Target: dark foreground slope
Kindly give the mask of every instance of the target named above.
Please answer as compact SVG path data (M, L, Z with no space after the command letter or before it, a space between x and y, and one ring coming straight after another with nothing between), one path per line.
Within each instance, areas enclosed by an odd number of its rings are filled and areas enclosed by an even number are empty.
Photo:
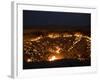
M80 67L85 66L91 66L91 62L89 58L89 60L82 61L73 59L67 60L69 59L61 59L63 60L49 61L45 61L39 62L29 63L23 62L23 69L34 69L47 68L51 68L64 67L77 67L82 66Z

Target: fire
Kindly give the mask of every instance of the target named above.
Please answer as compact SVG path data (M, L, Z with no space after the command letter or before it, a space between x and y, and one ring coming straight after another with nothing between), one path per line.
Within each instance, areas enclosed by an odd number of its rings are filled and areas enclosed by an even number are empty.
M31 41L37 41L41 39L43 37L40 36L36 38L32 38Z
M32 62L32 60L31 59L27 59L27 62Z
M82 37L82 34L79 32L77 32L73 35L77 37Z
M53 61L57 59L56 56L52 56L49 60L49 61Z
M56 50L52 48L49 48L49 51L56 54L60 54L61 50L61 48L57 46L56 47L55 46Z
M47 36L50 38L57 38L61 37L60 34L54 33L52 33Z
M56 53L59 54L61 49L62 48L56 47L57 48Z
M75 33L74 36L76 37L74 43L73 41L73 45L67 50L69 51L74 48L75 45L79 42L80 42L80 41L82 38L82 34L80 33Z

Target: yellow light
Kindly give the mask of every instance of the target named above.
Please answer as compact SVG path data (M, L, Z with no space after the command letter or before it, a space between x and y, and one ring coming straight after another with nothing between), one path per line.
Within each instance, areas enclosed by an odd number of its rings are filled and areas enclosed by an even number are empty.
M27 62L32 62L32 60L31 59L27 59Z
M43 37L38 36L40 37L34 38L32 38L31 41L37 41L41 39Z
M60 34L54 33L52 33L47 36L50 38L56 38L60 37Z
M55 56L52 56L49 60L49 61L53 61L57 59Z
M55 47L57 48L56 53L59 54L61 49L59 47Z
M73 35L77 37L82 37L82 34L79 32L78 32Z

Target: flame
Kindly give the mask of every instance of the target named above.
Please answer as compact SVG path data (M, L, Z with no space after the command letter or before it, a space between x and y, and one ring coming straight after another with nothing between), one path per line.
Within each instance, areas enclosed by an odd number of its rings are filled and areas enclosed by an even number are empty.
M50 38L56 38L60 37L60 35L56 33L52 33L47 36Z
M49 60L49 61L53 61L57 59L56 56L52 56Z
M74 43L73 41L73 45L68 49L68 53L71 49L73 49L75 45L79 42L80 42L80 41L82 38L82 34L80 33L75 33L74 36L76 37Z
M31 41L37 41L41 39L43 37L40 36L36 38L32 38Z
M32 60L31 59L27 59L27 62L32 62Z
M57 54L59 54L61 49L62 48L56 47L57 50L56 51Z

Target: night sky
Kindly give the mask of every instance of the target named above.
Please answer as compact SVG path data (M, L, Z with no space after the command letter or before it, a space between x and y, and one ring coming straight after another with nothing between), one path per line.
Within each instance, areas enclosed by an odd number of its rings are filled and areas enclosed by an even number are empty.
M35 27L39 28L43 28L50 27L54 28L55 25L55 28L71 28L69 27L75 28L86 29L90 29L90 22L91 24L90 20L91 16L89 13L75 13L61 12L56 12L42 11L35 11L27 10L23 10L23 27L26 28L35 28ZM60 27L57 27L58 26Z

